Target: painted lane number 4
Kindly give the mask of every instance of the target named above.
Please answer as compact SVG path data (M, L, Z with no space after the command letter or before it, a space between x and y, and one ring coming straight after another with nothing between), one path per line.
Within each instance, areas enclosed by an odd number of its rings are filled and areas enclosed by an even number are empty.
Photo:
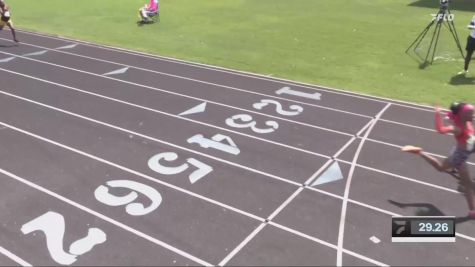
M237 155L240 153L240 150L231 138L227 136L220 134L215 134L211 139L205 138L202 134L198 134L191 137L186 141L191 144L196 143L202 147L203 148L213 148L230 154Z
M21 229L22 233L26 235L35 231L40 231L44 233L46 240L47 248L53 260L58 263L64 265L69 265L75 262L78 256L82 255L90 251L93 247L106 241L106 234L101 230L97 228L89 228L87 236L72 243L69 248L68 252L65 252L63 246L63 241L65 230L65 223L64 218L61 214L50 211L24 224Z

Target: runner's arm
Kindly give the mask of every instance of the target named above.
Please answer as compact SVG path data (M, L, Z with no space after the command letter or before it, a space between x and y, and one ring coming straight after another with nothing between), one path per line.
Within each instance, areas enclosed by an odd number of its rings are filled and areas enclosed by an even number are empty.
M438 132L442 134L454 133L457 131L455 127L451 125L445 126L442 119L441 113L439 108L436 108L435 117L435 127Z

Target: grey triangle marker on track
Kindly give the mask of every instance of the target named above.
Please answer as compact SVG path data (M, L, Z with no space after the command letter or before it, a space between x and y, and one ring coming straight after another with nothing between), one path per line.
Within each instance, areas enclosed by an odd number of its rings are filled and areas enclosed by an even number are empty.
M339 162L334 162L329 168L314 181L311 185L311 186L315 186L343 179L344 178L340 167L338 163Z
M207 102L204 102L194 107L179 114L179 116L183 116L192 114L204 112L205 111Z
M103 74L105 76L111 75L122 74L126 72L129 68L130 67L127 67L123 68L116 70Z
M45 54L47 51L48 50L41 50L43 51L39 51L26 54L22 55L23 56L27 57L28 56L36 56Z
M14 59L16 57L7 57L9 58L0 59L0 63L8 62Z
M71 49L77 46L77 44L70 44L72 45L61 46L63 47L54 48L57 50L67 49Z

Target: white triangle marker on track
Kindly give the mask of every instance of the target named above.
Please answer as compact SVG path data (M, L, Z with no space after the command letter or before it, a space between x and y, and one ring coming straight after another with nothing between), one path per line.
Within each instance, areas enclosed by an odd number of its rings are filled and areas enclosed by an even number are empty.
M105 76L111 75L122 74L126 72L129 68L130 67L127 67L123 68L116 70L103 74Z
M315 186L343 179L344 178L338 162L334 162L326 171L311 184L311 186Z
M41 50L43 51L39 51L26 54L22 55L22 56L26 57L31 56L36 56L45 54L47 51L48 50Z
M204 112L205 111L207 102L204 102L194 107L179 114L179 116L183 116L192 114Z
M8 62L14 59L16 57L7 57L9 58L0 59L0 63Z
M67 49L71 49L77 46L77 44L70 44L72 45L61 46L63 47L54 48L57 50Z

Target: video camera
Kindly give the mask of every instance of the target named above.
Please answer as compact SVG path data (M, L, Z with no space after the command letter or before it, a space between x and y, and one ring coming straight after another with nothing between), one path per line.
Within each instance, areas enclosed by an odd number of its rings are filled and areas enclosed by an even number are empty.
M449 3L452 1L450 0L440 0L440 10L447 10L449 6Z

